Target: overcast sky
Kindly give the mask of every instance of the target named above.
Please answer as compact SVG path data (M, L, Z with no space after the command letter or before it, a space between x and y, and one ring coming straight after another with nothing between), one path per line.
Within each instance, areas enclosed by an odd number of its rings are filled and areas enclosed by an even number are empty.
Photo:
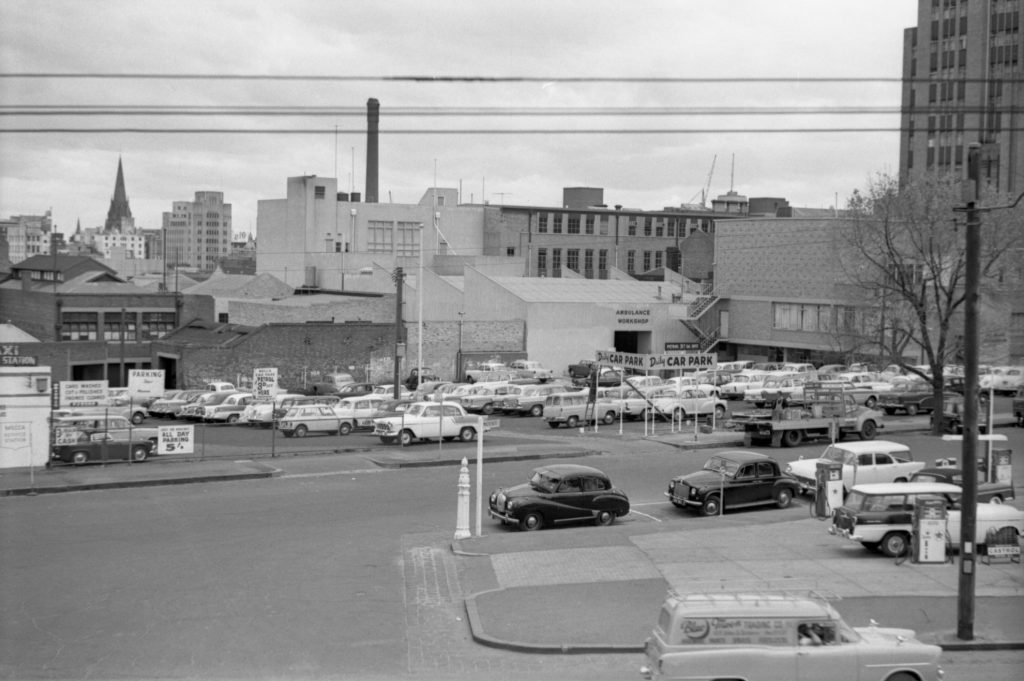
M223 191L233 210L235 232L255 231L257 200L284 198L289 175L338 176L341 190L365 191L366 101L375 97L381 102L379 201L414 204L432 184L461 188L463 201L558 206L563 186L603 187L605 203L652 210L699 201L714 160L710 197L732 189L744 195L784 197L797 206L828 207L867 183L872 174L897 170L902 32L916 21L917 0L863 0L857 3L816 0L434 0L288 0L1 0L0 7L0 215L41 214L51 207L59 232L103 225L113 191L118 158L123 159L128 197L138 227L157 228L174 200L192 200L196 191ZM286 78L204 79L81 78L83 74L243 75ZM73 74L75 78L14 77L10 74ZM116 114L82 113L96 106L118 107ZM201 115L172 115L175 107L191 107ZM146 115L123 115L127 107L145 107ZM16 110L45 106L61 115ZM309 115L308 106L327 110L328 115ZM194 129L246 131L196 133ZM57 128L67 132L26 132Z

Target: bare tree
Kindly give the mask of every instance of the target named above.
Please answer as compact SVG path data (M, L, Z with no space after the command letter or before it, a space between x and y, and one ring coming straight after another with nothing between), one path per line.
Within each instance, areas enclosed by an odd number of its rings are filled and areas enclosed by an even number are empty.
M900 365L907 371L932 383L937 415L942 413L945 366L959 362L962 346L960 328L962 308L965 302L964 282L966 267L964 212L958 212L962 186L949 175L931 175L903 188L893 176L877 174L863 193L856 190L848 202L849 219L838 232L839 259L857 309L845 326L847 333L852 329L873 341L884 359ZM1002 256L1021 241L1020 211L1008 209L982 212L982 281L998 273ZM909 348L918 349L926 358L927 370L918 369L903 358ZM941 419L935 418L934 433L939 433ZM1000 200L1005 208L1010 202Z

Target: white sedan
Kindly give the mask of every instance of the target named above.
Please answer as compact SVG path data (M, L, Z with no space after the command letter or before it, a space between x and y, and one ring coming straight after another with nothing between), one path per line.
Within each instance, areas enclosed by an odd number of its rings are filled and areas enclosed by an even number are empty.
M719 398L713 396L702 390L691 388L678 389L674 388L664 388L649 395L654 408L654 413L660 416L669 416L681 419L694 415L707 415L714 414L716 419L723 419L727 412L727 404Z

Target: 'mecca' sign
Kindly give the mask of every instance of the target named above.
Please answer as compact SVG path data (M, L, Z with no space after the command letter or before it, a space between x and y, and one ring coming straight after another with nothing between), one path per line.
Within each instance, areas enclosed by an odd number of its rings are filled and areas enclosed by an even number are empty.
M717 354L713 353L698 354L688 353L665 353L648 355L607 351L598 351L595 358L598 363L637 370L676 369L682 370L689 369L714 369L717 364Z

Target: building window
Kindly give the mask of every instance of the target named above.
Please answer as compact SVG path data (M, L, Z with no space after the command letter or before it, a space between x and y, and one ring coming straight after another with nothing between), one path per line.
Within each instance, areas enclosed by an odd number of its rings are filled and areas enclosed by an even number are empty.
M595 217L592 213L585 216L585 234L594 234L594 229Z
M136 340L136 324L135 313L124 313L122 326L122 316L120 312L106 312L104 315L104 341L118 341L122 340L122 327L123 329L123 340L133 342Z
M516 248L511 246L506 248L506 253L507 257L515 257L516 253Z
M547 266L547 248L539 248L537 252L537 264L538 276L546 276Z
M652 218L648 215L644 220L644 236L649 237L652 235Z
M218 313L218 323L228 323L229 321L229 313Z
M548 229L548 213L542 213L538 215L538 233L547 233Z
M605 215L600 215L600 222L599 233L602 235L607 235L609 230L609 216Z
M664 230L664 223L662 218L658 218L655 223L655 237L662 237Z
M824 305L812 305L792 303L774 303L773 308L773 328L783 330L813 332L828 332L831 328L831 307ZM855 308L844 308L853 312ZM855 316L850 318L852 322Z
M393 231L391 222L379 221L369 221L367 227L367 248L368 252L384 253L391 253L393 250Z
M651 268L651 251L643 251L643 272L648 272Z
M567 249L566 256L566 267L572 271L579 272L579 256L580 252L579 249Z
M626 269L628 273L635 273L636 250L629 250L627 253L627 264Z
M580 234L580 218L579 214L570 214L568 217L567 234Z
M420 223L406 222L399 222L397 226L397 234L398 242L396 246L395 254L402 256L411 256L418 255L419 251L419 241L422 230Z
M552 250L552 274L556 277L561 277L562 250L557 248Z
M565 214L556 214L553 229L553 233L559 233L559 234L563 232L563 227L565 218Z
M628 219L628 230L627 232L628 236L636 236L637 232L637 220L636 216L630 216Z
M655 257L654 266L656 269L662 267L663 261L663 251L656 251L654 255Z
M325 186L314 186L314 199L325 199Z
M62 314L61 327L61 339L67 341L97 341L98 327L98 313L92 312L67 312Z
M608 269L608 252L605 248L598 251L598 269L603 271Z
M593 249L586 249L584 252L584 274L589 278L593 278L594 253Z
M175 313L171 312L142 312L141 340L150 340L162 338L175 328Z

